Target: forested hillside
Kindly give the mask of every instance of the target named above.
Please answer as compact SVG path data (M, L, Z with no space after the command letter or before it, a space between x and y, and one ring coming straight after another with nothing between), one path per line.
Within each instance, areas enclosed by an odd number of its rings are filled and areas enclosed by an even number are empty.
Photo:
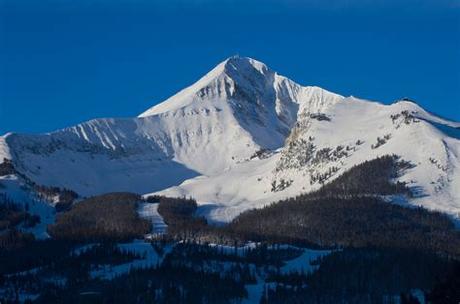
M132 193L111 193L87 198L72 204L57 214L56 223L47 228L52 239L37 240L20 230L29 219L25 211L6 199L0 206L0 222L7 233L3 235L6 240L15 240L0 250L0 300L13 303L28 299L36 303L243 303L372 303L421 303L419 299L428 299L433 303L451 303L460 297L456 275L460 266L460 233L448 216L423 209L389 203L386 199L396 197L402 202L412 194L410 186L393 181L403 172L413 166L396 156L385 156L357 165L317 191L273 203L266 207L245 212L227 225L211 225L199 213L200 205L192 198L170 198L162 196L143 197ZM139 216L140 205L151 207L144 210L156 210L167 226L165 235L152 233L152 222Z
M184 239L226 243L254 241L277 243L287 243L306 246L333 248L351 247L358 248L373 247L377 248L412 249L422 250L451 256L460 256L460 234L448 216L421 208L416 208L388 203L385 199L385 195L399 196L401 200L411 195L411 189L401 182L394 183L392 180L412 165L396 156L384 156L357 165L317 191L274 203L266 207L245 212L240 215L228 225L216 227L207 224L205 219L194 216L194 200L157 198L160 205L159 210L172 225L168 228L168 235L174 239Z
M139 195L128 193L111 193L86 199L76 204L68 211L59 215L54 225L49 226L48 230L52 238L60 240L86 241L123 240L128 240L137 237L141 237L150 231L150 223L146 220L140 218L137 212L138 203L142 200Z

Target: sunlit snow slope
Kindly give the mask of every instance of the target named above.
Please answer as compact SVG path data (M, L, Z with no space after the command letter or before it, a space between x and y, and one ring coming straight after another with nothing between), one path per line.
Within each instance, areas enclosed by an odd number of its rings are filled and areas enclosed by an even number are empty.
M274 72L264 64L249 58L231 57L220 64L194 84L134 118L112 119L95 119L72 127L41 135L8 134L0 138L0 157L12 159L17 169L39 184L69 188L84 196L112 191L155 192L174 196L191 195L203 204L199 211L214 221L228 221L243 210L264 205L274 200L312 190L340 175L346 169L365 160L386 154L397 154L415 166L399 178L407 182L417 197L408 202L457 215L460 211L460 124L442 119L426 112L413 102L402 101L389 105L340 96L317 87L302 86Z
M170 196L192 196L202 203L201 212L209 218L218 222L227 222L246 209L262 206L273 201L317 189L322 185L317 178L322 178L326 184L354 165L387 154L395 154L412 163L413 168L405 171L399 180L407 183L414 195L407 203L446 212L458 217L460 210L460 173L459 168L460 145L458 123L443 121L431 115L412 102L402 101L388 106L351 97L322 112L329 118L321 120L302 114L287 140L285 147L267 156L243 162L218 176L193 178L180 185L158 192Z
M341 97L318 88L302 87L272 71L263 64L252 59L233 57L220 64L195 84L147 111L136 118L112 119L95 119L73 127L42 135L7 134L0 141L0 153L13 161L18 170L40 184L66 187L85 195L114 191L130 191L141 192L154 191L178 184L186 179L203 174L209 176L216 175L246 159L261 148L274 149L281 147L296 121L300 100L312 100L310 107L320 109L338 101Z

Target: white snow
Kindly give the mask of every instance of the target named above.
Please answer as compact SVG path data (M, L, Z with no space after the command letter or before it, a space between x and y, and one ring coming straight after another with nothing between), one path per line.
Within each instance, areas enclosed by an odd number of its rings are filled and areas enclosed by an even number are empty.
M460 212L460 123L446 120L429 113L413 102L401 101L387 105L351 97L346 98L314 86L302 86L278 74L262 63L250 58L230 57L194 84L134 118L96 119L72 127L41 135L31 135L10 133L0 138L0 156L12 159L17 169L39 184L69 188L84 196L115 191L128 191L140 193L155 193L172 196L193 196L200 204L199 212L215 223L227 222L243 211L318 188L318 184L310 184L310 172L323 173L334 166L340 169L331 179L336 177L352 166L385 154L396 154L416 165L398 179L409 183L417 197L407 202L412 205L419 205L458 217ZM317 150L328 147L350 146L352 150L347 158L316 164L308 164L302 167L280 168L288 155L291 162L302 155L294 151L291 144L311 138ZM271 192L271 182L292 181L291 185L283 190ZM261 159L250 157L260 149L272 150L269 157ZM371 148L378 138L391 134L386 143L375 149ZM405 123L403 112L414 118L417 122ZM325 115L331 121L314 119L317 114ZM400 115L394 121L390 115ZM357 145L356 140L361 140L363 144Z
M29 213L40 217L40 223L37 223L34 227L28 228L22 227L21 230L31 233L35 236L36 239L44 239L49 238L47 231L47 225L54 223L55 217L55 209L50 203L40 198L32 191L28 187L22 180L22 179L14 175L9 175L7 176L0 177L0 193L6 194L8 198L19 205Z
M142 203L139 208L138 212L141 218L144 218L149 220L152 224L152 232L157 235L160 234L164 234L166 231L167 226L160 214L159 214L157 209L158 209L159 204L157 203Z
M186 181L181 184L155 193L170 196L193 196L200 204L200 212L214 222L227 222L243 211L252 208L261 207L274 201L317 189L319 184L310 185L309 170L324 172L332 165L341 168L333 179L354 165L387 154L396 154L416 165L413 169L407 170L398 180L407 182L417 196L408 200L408 204L445 212L458 218L460 213L460 137L452 137L452 133L457 132L459 123L443 122L443 130L431 123L432 116L426 113L413 103L407 102L399 102L388 106L373 102L356 99L351 97L343 100L325 111L332 121L318 121L306 117L299 119L299 126L293 131L282 149L268 158L260 160L256 159L242 162L217 176L204 177L200 176ZM337 161L304 167L278 171L276 170L283 153L287 153L290 141L312 138L317 150L327 147L335 148L340 145L353 147L354 151L350 151L350 156ZM418 122L407 125L392 122L390 115L406 111L415 112ZM280 192L271 192L271 182L279 179L292 180L292 185ZM376 143L377 137L381 137L391 133L390 139L382 146L372 150L372 145ZM364 143L358 146L356 140L360 140ZM432 120L440 121L440 117ZM435 165L430 159L436 160Z
M258 243L252 242L248 242L248 243L242 246L233 246L225 245L210 243L208 246L220 249L219 250L219 253L224 254L230 255L245 256L248 251L252 249L255 249L258 245Z

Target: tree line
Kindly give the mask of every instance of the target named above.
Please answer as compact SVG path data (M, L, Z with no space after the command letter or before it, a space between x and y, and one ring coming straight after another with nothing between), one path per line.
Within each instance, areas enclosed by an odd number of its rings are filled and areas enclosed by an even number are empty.
M138 203L142 200L140 196L132 193L110 193L89 198L82 201L72 206L70 210L57 216L55 224L48 226L48 232L53 238L59 240L90 241L113 240L128 240L137 237L141 237L149 232L151 228L151 224L148 220L140 218L137 211Z
M194 214L196 202L190 199L160 199L160 210L167 222L172 224L168 229L168 236L174 239L183 239L204 242L211 242L231 244L252 241L259 241L273 243L288 243L306 246L332 248L342 247L410 248L440 253L449 256L460 257L460 233L446 215L421 208L409 208L387 202L382 199L380 195L397 194L410 196L410 189L403 183L393 183L392 180L400 175L405 170L410 169L413 165L393 155L376 158L355 166L317 191L273 203L263 208L246 211L235 218L230 224L218 227L207 225L206 220ZM184 217L183 209L188 211Z

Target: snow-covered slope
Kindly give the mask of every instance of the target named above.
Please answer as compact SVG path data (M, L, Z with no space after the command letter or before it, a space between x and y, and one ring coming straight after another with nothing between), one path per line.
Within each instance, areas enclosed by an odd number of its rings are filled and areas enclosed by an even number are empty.
M299 105L320 109L337 102L342 97L314 87L302 87L272 71L262 63L246 58L232 57L223 62L195 84L162 103L148 110L136 118L112 119L95 119L73 127L42 135L7 134L0 139L0 156L12 159L17 169L39 184L66 187L85 195L116 191L127 191L144 192L158 190L178 184L186 179L203 174L209 176L216 175L248 158L256 151L262 149L275 149L281 147L292 126L296 122Z
M69 188L85 196L112 191L156 192L173 196L191 195L204 205L200 209L203 214L216 221L228 221L243 210L264 205L272 201L318 188L321 181L328 182L355 164L386 154L397 154L414 164L400 179L409 183L417 197L409 202L444 211L456 215L460 210L460 124L442 119L425 111L413 102L405 100L389 105L338 95L317 87L302 86L278 74L262 63L249 58L231 57L220 64L194 84L134 118L110 119L95 119L73 127L42 135L8 134L0 138L0 157L12 159L17 169L37 183Z
M37 224L32 227L24 227L21 224L18 228L23 231L31 233L35 236L36 239L45 239L49 238L47 231L47 225L54 223L55 217L55 209L52 205L51 202L40 196L30 188L30 187L21 177L14 175L0 176L0 195L4 195L13 202L19 204L20 207L32 215L38 216L40 220Z
M351 97L345 99L323 112L324 116L300 113L298 122L287 139L285 147L269 155L244 162L218 176L195 178L157 193L170 196L192 196L202 203L201 212L210 219L219 222L229 221L241 212L249 208L260 207L273 201L317 189L321 186L319 180L330 181L354 165L387 154L397 154L415 166L407 171L398 180L407 182L415 197L406 203L446 212L458 217L460 210L460 177L459 173L460 133L459 124L443 120L428 113L412 102L401 101L388 106Z

